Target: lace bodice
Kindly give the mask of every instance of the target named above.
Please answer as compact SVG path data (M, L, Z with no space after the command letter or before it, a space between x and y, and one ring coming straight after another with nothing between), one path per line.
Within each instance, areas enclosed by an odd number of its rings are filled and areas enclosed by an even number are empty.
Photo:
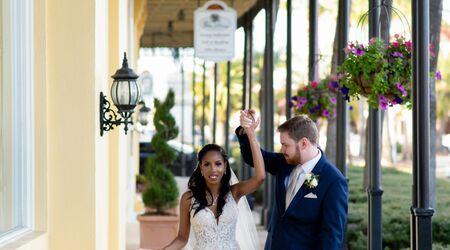
M229 193L226 198L226 202L223 208L223 212L217 221L214 214L208 207L201 210L194 216L195 208L191 212L191 216L190 220L191 224L191 233L193 233L195 237L195 242L193 246L194 250L235 250L240 248L236 240L236 226L238 215L237 205L231 193Z

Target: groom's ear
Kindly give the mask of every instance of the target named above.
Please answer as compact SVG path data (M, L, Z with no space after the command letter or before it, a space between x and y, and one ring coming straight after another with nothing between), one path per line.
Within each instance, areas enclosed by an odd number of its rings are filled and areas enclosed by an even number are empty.
M309 143L309 140L305 137L301 138L299 141L299 145L301 149L306 149L304 148L308 147Z

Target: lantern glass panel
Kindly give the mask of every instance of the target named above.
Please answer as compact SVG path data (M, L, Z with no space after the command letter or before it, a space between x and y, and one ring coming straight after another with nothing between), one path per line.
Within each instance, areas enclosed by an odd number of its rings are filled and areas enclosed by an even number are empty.
M149 113L148 111L144 111L140 110L138 118L139 123L144 126L146 126L148 124L149 120Z

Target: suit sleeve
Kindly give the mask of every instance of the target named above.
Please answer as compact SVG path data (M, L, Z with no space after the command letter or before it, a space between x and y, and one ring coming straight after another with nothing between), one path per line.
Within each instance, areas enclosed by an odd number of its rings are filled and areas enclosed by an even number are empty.
M340 250L344 239L344 233L346 229L348 206L348 187L345 178L337 178L337 180L330 186L326 195L325 195L322 213L322 222L320 235L322 248L320 249L327 250Z
M269 152L262 149L261 150L264 161L265 166L265 170L271 174L275 175L278 171L280 166L287 164L283 155L280 153ZM251 150L248 138L246 134L240 135L239 131L244 128L239 126L235 131L240 145L240 149L244 162L253 167L253 162Z

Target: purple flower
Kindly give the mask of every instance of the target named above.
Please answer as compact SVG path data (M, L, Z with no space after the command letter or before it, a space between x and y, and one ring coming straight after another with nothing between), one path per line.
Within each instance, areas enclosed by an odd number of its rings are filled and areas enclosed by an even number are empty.
M395 96L392 102L392 104L402 104L403 103L403 99L399 98L401 97Z
M321 105L319 104L315 106L314 109L316 110L320 110L321 109Z
M405 56L400 52L396 51L391 55L394 57L398 57L402 58Z
M344 86L340 88L340 89L342 93L342 94L347 95L349 92L349 88L347 88L344 84Z
M402 96L407 96L407 93L404 87L401 83L397 82L396 81L395 85L398 90L402 93Z
M329 97L329 101L333 104L336 104L336 98L334 97Z
M298 99L297 108L300 109L306 104L307 100L305 97L299 97L301 98L296 98Z
M326 109L322 111L322 116L327 117L329 117L330 114L328 110L327 111Z
M359 48L353 49L352 53L353 51L353 55L354 54L359 57L363 56L364 55L364 51L361 47Z
M330 81L329 82L327 85L328 89L333 90L337 90L339 86L338 82L334 80Z
M351 111L353 110L353 106L350 105L349 108L350 112Z
M314 108L310 108L309 111L311 114L315 113L315 109Z
M378 98L379 102L379 106L382 110L386 110L389 103L388 102L388 101L383 95L379 95Z
M442 79L442 75L440 71L438 69L435 73L436 80L441 81Z

